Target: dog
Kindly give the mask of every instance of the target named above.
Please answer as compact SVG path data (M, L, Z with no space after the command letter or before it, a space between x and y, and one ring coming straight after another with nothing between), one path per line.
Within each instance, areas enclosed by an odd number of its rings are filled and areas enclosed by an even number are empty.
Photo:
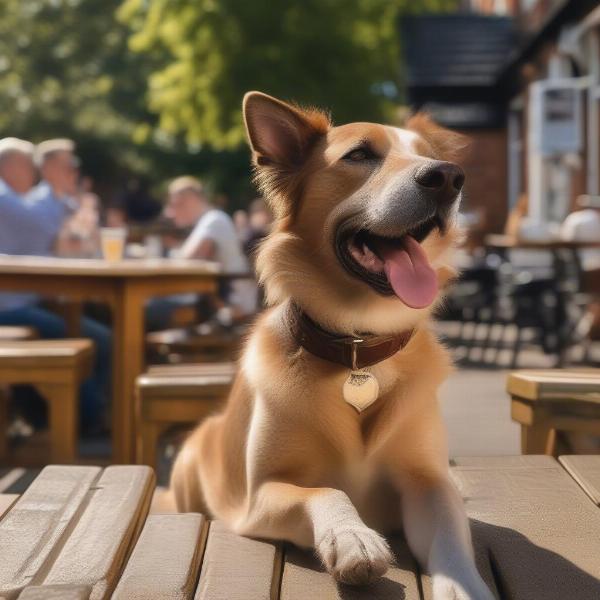
M450 479L445 434L435 392L452 369L449 357L430 329L431 314L455 274L450 264L452 249L461 240L456 217L465 173L452 161L463 142L460 136L435 125L427 116L416 114L403 129L366 122L333 126L325 112L292 105L258 92L249 92L244 98L243 113L258 185L276 215L275 227L259 249L256 265L269 307L257 320L244 348L239 372L224 411L205 420L186 441L174 464L171 485L179 511L199 511L222 520L241 535L286 540L303 547L313 547L328 571L340 582L362 585L384 574L393 558L382 534L403 528L412 553L432 576L434 599L493 599L475 567L468 523L460 497Z

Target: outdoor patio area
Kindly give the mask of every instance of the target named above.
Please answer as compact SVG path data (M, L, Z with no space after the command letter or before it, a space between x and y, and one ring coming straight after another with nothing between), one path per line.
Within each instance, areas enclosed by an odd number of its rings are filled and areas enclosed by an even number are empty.
M600 0L12 0L0 0L0 600L600 600Z

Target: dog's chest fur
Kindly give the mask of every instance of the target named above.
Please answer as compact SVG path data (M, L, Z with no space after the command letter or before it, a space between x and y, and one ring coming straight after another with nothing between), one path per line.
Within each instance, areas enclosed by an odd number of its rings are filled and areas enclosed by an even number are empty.
M290 409L309 410L317 415L321 412L339 411L357 416L356 410L344 401L342 389L352 370L343 366L317 358L299 346L292 336L282 317L284 311L276 310L260 323L248 343L243 359L244 371L252 388L262 396L271 398L273 402L283 405L291 404ZM366 369L377 379L379 387L379 398L383 398L393 392L400 394L410 375L399 367L398 356L393 356Z
M343 399L343 386L350 373L350 369L317 358L298 346L281 317L282 313L275 309L260 322L248 344L243 359L243 369L253 394L255 408L252 425L252 431L278 431L292 423L297 432L310 443L330 448L326 454L321 453L316 459L331 462L331 469L345 480L345 484L364 490L370 487L367 480L373 476L368 457L392 420L401 420L406 393L415 374L412 367L414 349L405 359L404 351L368 368L379 383L379 397L371 407L360 414ZM272 434L264 435L264 444L273 444ZM287 440L279 439L282 444L277 451L285 453ZM253 443L247 446L257 452L262 445Z

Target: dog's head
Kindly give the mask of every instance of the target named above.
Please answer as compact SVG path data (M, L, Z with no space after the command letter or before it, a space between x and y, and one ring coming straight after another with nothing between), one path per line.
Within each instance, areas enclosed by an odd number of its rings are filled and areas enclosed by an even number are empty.
M439 291L452 275L446 253L458 239L455 217L464 179L463 169L450 161L464 144L460 136L436 126L426 116L418 115L409 120L405 129L369 123L356 123L335 127L321 111L302 109L257 92L250 92L244 98L244 116L255 165L257 183L276 213L277 222L273 232L260 248L257 265L271 304L290 297L324 326L343 332L390 332L411 326L428 314L440 296Z

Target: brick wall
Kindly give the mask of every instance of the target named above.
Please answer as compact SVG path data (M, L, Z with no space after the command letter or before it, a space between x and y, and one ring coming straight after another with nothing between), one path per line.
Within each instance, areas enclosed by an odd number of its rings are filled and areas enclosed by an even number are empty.
M466 174L464 199L462 207L463 211L479 211L483 217L481 225L477 228L485 232L502 232L505 223L507 214L507 136L505 130L478 130L461 132L468 136L471 142L469 152L463 164Z

